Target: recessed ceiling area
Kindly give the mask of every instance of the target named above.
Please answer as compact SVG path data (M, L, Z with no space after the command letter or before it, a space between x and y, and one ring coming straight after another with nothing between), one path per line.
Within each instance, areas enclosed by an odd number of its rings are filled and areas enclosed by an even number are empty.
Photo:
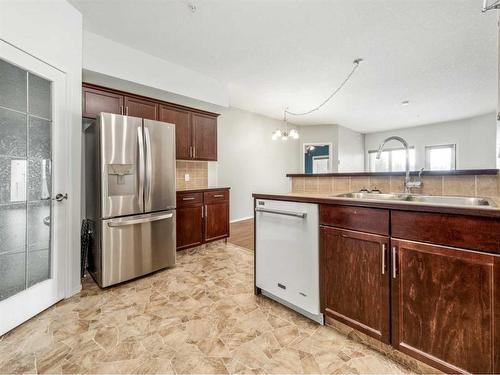
M432 0L420 1L398 0L292 0L242 1L226 0L200 1L70 0L84 14L84 29L199 72L227 84L232 106L281 119L286 106L293 112L306 111L316 106L329 96L351 70L353 59L360 57L364 60L357 72L340 93L320 110L305 117L289 117L291 122L303 125L314 124L339 124L360 132L371 132L460 119L496 111L497 100L498 34L496 12L481 13L482 0Z

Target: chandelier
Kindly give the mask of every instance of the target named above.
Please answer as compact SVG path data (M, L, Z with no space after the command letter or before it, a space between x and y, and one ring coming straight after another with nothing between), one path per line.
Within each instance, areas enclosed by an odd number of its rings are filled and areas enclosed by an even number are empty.
M292 128L291 130L282 130L278 129L273 132L272 135L272 140L275 140L280 139L284 141L288 140L288 138L295 139L299 139L299 134L297 130Z

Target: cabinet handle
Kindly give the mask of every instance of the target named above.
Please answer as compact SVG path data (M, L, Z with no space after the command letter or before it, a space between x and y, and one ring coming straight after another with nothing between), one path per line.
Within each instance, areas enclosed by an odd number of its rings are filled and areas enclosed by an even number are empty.
M124 114L123 110L123 106L120 106L120 114L123 115Z
M204 212L204 216L207 220L208 216L207 205L203 206L205 207Z
M125 113L128 117L129 112L128 107L127 105L125 108Z
M396 246L392 247L392 271L393 277L394 279L398 276L397 275L396 258Z
M193 148L193 158L196 158L196 149L194 145Z
M382 275L386 274L385 273L386 265L386 245L384 242L381 247L381 249L382 255L381 253L382 259Z
M189 148L189 157L192 158L193 158L193 150L191 145Z
M205 209L204 211L204 206L202 206L201 217L202 218L204 218L204 213Z
M220 198L225 196L222 194L216 194L212 196L215 198Z
M183 201L190 201L196 199L193 197L185 197L184 196Z

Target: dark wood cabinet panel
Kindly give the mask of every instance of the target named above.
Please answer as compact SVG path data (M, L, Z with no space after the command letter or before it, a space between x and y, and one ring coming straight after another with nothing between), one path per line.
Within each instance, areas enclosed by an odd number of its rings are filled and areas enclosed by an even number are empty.
M178 207L183 207L197 205L195 206L202 205L203 205L203 193L201 192L191 192L187 191L189 192L177 192L176 200L177 206Z
M187 111L173 107L161 105L159 112L159 121L162 121L175 124L176 140L176 159L181 160L188 160L192 158L191 150L192 136L190 120L191 114Z
M391 230L392 236L398 238L418 241L476 250L481 250L500 253L500 223L499 219L437 213L397 211L391 211Z
M203 244L203 220L202 216L203 212L203 206L200 204L196 206L178 208L177 211L176 234L177 250L199 245Z
M147 119L156 120L158 119L158 109L159 105L155 102L134 97L125 96L124 101L125 110L124 114L130 116L139 117Z
M176 199L177 203L177 250L179 250L199 245L208 242L229 237L230 224L229 223L229 189L211 189L196 191L178 191Z
M392 240L394 258L392 284L392 343L396 348L445 372L500 373L500 267L499 256L416 242L397 240Z
M218 114L158 100L103 87L83 82L82 89L83 117L95 118L99 112L107 112L168 122L176 124L176 159L181 160L194 160L217 161L217 120Z
M205 204L205 241L207 242L223 238L229 237L229 202L221 202L219 203L213 203Z
M320 226L320 278L321 308L323 313L384 342L389 343L390 339L389 292L390 275L387 268L388 247L389 241L388 237Z
M354 230L383 235L389 235L389 210L372 208L353 207L338 205L320 205L320 224L332 226L347 229Z
M96 118L99 113L103 112L119 114L123 114L124 98L123 96L115 93L88 87L83 87L82 96L82 116L89 118Z
M199 160L210 160L214 161L217 160L217 119L213 117L205 115L193 113L191 116L193 136L193 158Z
M204 200L205 204L221 202L222 201L229 201L229 190L213 190L205 192L204 193Z

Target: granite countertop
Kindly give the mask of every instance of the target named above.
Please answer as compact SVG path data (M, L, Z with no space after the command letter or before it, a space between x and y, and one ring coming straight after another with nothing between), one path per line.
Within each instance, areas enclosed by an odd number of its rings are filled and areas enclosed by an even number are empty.
M230 189L230 187L226 186L208 186L210 187L200 188L193 188L177 189L176 192L199 192L217 190L223 190Z
M310 203L337 204L364 207L384 208L387 209L413 211L453 214L458 214L496 218L500 218L500 197L489 197L498 207L482 206L464 206L417 202L403 201L384 201L369 199L357 199L335 196L342 193L329 194L313 193L255 193L251 195L257 199L270 199Z

